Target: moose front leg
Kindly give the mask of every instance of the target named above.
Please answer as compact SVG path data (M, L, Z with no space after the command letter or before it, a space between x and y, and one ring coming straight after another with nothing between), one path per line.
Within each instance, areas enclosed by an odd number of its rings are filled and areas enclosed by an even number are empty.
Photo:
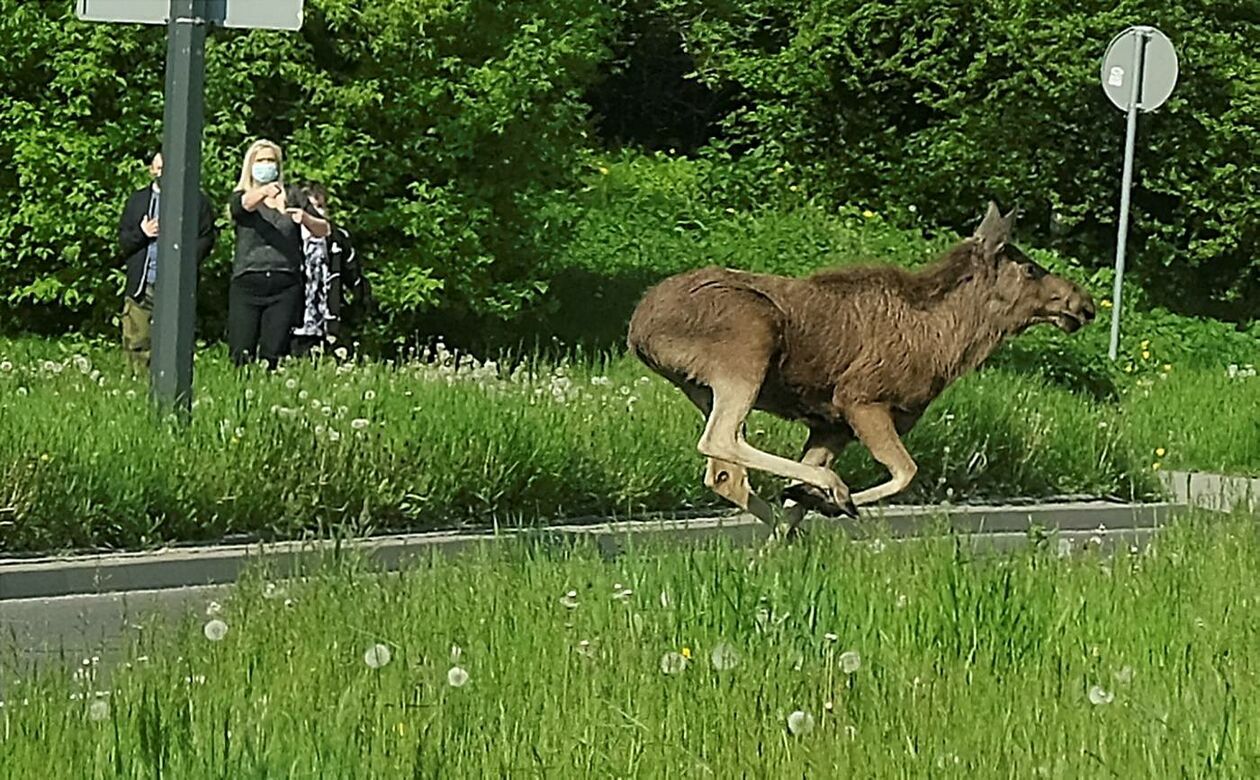
M888 469L892 477L888 482L853 495L853 502L859 506L876 502L903 491L912 481L917 471L917 466L900 440L892 414L885 405L865 405L847 410L846 417L856 435L876 460Z
M751 490L747 469L736 464L708 457L704 480L704 484L718 495L742 509L752 514L764 523L774 528L776 524L775 512L771 506Z

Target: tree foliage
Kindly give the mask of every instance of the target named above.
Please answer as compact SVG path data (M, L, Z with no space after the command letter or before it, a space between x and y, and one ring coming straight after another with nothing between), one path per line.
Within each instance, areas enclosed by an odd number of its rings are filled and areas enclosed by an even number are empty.
M1260 65L1260 4L1173 0L1154 9L1136 0L1090 0L1052 11L1029 2L792 0L309 0L301 33L215 30L208 45L204 177L207 190L221 204L236 181L244 148L258 136L283 144L292 176L327 182L335 210L364 247L382 309L378 334L395 338L464 321L506 339L529 333L532 324L564 316L549 288L579 258L583 273L599 273L600 251L615 266L615 246L580 243L627 208L599 196L599 168L630 158L618 171L657 176L653 160L690 158L704 174L687 203L755 215L808 203L830 209L846 202L887 214L916 207L918 222L961 231L989 196L1021 205L1025 238L1100 267L1111 262L1124 123L1098 85L1098 62L1109 38L1130 22L1154 23L1171 36L1181 53L1182 79L1165 109L1142 118L1130 264L1158 301L1248 320L1260 289ZM118 310L122 275L114 238L126 192L145 182L141 158L159 143L166 36L160 28L79 22L69 0L0 0L0 212L0 328L51 331L105 326ZM202 333L220 335L233 235L224 215L224 234L202 278ZM663 245L666 237L706 229L693 212L635 220L634 243ZM651 178L616 190L651 191Z

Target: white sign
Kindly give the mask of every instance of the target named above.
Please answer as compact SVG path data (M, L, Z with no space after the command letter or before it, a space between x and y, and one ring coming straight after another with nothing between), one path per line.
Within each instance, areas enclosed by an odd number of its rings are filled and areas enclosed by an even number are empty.
M303 22L303 0L204 0L205 21L224 27L285 30L299 30ZM170 0L77 0L76 14L80 19L91 21L158 24L167 25L170 20Z
M1156 28L1148 26L1135 26L1127 29L1113 39L1104 56L1101 73L1104 91L1112 102L1123 111L1127 111L1133 98L1130 72L1139 62L1142 72L1137 107L1143 111L1153 111L1165 103L1174 89L1179 73L1178 57L1170 40ZM1143 48L1141 52L1135 51L1139 47Z

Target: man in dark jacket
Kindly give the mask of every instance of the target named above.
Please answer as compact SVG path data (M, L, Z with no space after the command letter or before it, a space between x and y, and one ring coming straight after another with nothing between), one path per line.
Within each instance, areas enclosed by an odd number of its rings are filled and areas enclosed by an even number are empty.
M153 180L151 184L134 193L127 201L119 224L119 240L126 265L126 285L122 318L122 339L124 352L133 370L138 373L148 368L150 356L154 285L156 281L159 226L160 179L164 162L160 151L153 155L148 167ZM213 211L208 197L202 191L201 196L197 250L197 262L199 266L212 250L216 236Z

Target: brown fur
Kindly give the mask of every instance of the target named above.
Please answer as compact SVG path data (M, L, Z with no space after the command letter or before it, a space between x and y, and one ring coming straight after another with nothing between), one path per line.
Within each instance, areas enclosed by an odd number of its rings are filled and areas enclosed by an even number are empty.
M856 434L893 473L892 483L854 497L858 504L883 498L907 485L915 467L896 438L911 429L930 403L952 382L976 368L1008 337L1037 322L1053 322L1070 333L1094 317L1094 305L1088 294L1071 282L1046 273L1008 241L1013 216L1002 217L993 204L976 235L959 243L933 264L915 273L887 265L823 271L802 279L710 267L672 276L647 291L631 318L628 347L652 369L681 388L709 420L700 451L734 468L727 477L742 480L742 467L760 468L801 481L794 494L822 509L853 509L844 483L815 469L828 467L836 452ZM749 406L807 424L812 434L801 467L786 468L781 460L749 448L731 425L741 426ZM728 498L747 508L743 490ZM726 411L719 415L710 413L716 404Z

